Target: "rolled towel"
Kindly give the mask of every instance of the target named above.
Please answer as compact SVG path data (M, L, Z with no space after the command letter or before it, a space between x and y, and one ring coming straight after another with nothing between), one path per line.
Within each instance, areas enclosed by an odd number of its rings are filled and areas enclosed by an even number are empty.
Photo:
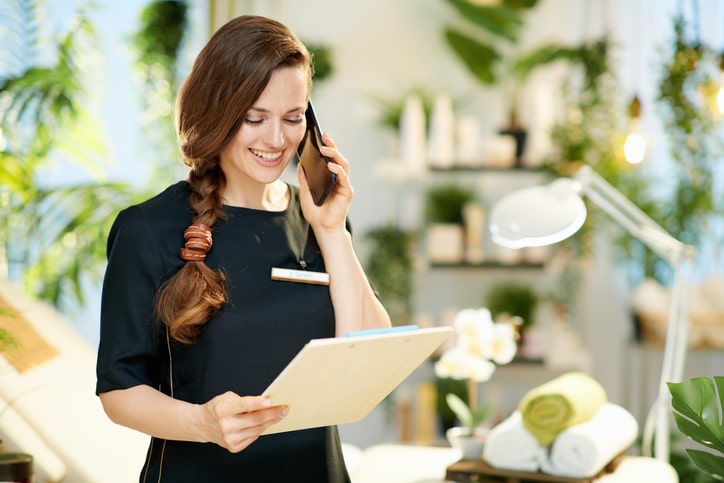
M548 457L543 460L541 467L542 471L553 475L574 478L587 478L596 475L612 460L631 446L637 437L639 428L636 419L625 409L613 403L606 402L590 420L568 428L560 433L551 446Z
M569 427L586 421L592 418L607 399L606 392L598 382L581 372L574 371L562 375L529 391L521 400L518 406L522 416L524 426L533 434L541 445L546 446L550 445L561 431Z
M489 464L494 467L507 470L537 472L540 466L541 460L545 455L545 448L539 445L536 439L523 425L520 411L514 411L510 416L491 429L487 436L483 451L483 459Z

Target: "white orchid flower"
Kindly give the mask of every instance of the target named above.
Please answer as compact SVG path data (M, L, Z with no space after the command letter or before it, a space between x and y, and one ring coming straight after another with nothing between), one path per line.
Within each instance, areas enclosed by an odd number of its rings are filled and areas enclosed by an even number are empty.
M435 371L438 377L460 379L471 379L477 382L483 382L488 380L492 377L497 365L508 364L517 352L516 333L514 327L507 323L497 323L493 321L490 311L486 308L473 309L469 308L458 312L453 323L457 337L455 346L443 353L435 366Z
M438 376L442 378L465 379L472 379L478 382L483 382L489 380L495 370L495 364L488 360L476 357L460 347L454 347L443 353L441 357L435 364L435 371Z
M510 363L513 359L517 352L516 331L513 325L508 323L496 323L492 343L492 355L491 359L498 365L502 365Z

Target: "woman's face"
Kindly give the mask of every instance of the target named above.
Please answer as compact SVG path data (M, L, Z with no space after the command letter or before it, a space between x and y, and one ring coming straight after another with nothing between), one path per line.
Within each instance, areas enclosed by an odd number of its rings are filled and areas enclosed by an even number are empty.
M304 134L306 126L305 115L309 88L308 71L301 67L280 67L274 71L268 84L265 89L244 117L241 127L220 155L220 165L227 179L228 184L247 186L254 184L268 184L277 180L291 161Z

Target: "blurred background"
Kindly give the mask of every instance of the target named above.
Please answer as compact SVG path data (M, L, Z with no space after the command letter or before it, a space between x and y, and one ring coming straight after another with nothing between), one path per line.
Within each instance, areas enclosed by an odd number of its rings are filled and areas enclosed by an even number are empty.
M491 243L485 225L492 203L513 189L539 184L588 164L677 238L698 248L691 308L693 329L686 374L712 375L724 367L723 263L720 251L724 237L724 131L721 118L724 107L724 3L716 0L467 0L369 0L362 2L322 0L227 0L149 1L1 0L0 5L0 275L31 296L48 302L94 348L98 338L98 300L107 231L118 209L156 193L185 174L177 155L172 120L173 95L211 32L231 17L248 12L270 16L287 24L314 53L316 76L312 96L320 122L349 160L356 194L350 213L358 253L397 324L446 325L464 307L490 307L495 316L520 315L525 327L525 342L515 362L501 368L480 391L496 401L500 415L510 410L527 388L571 368L588 372L604 385L610 399L624 405L642 420L657 390L672 269L593 207L584 229L570 241L542 250L506 250ZM411 403L430 399L430 411L440 411L427 390L440 384L430 367L423 367L366 421L341 428L343 439L363 447L386 440L436 442L441 436L439 423L424 423L425 416L399 416ZM443 236L438 247L433 224L457 224L464 232Z

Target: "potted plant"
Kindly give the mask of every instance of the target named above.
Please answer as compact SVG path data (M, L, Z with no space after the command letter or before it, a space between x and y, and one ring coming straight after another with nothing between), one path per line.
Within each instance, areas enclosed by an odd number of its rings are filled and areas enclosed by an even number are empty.
M560 60L569 60L575 58L577 52L554 43L546 43L530 51L522 52L517 48L526 14L537 5L538 0L503 0L494 5L483 4L469 0L447 0L472 25L472 29L462 29L448 26L445 30L445 38L449 46L465 65L477 81L486 86L490 86L505 81L508 119L506 124L500 129L500 134L513 136L516 142L516 163L521 164L528 132L519 117L520 100L523 88L532 72L539 67Z
M372 245L366 262L366 271L379 296L389 313L394 325L406 325L410 323L412 316L413 275L413 264L411 254L412 234L393 225L388 225L369 230L366 234L366 239L370 241Z
M492 287L486 297L486 305L495 319L514 317L520 317L520 329L526 329L533 325L534 321L534 312L539 300L538 294L530 285L522 283L508 282L500 282Z
M461 425L449 428L446 432L446 436L451 445L460 449L462 455L462 459L478 459L482 453L485 442L488 429L483 427L493 414L495 407L494 401L487 401L480 406L471 408L462 398L457 395L449 392L445 397L446 404L453 413Z
M458 263L464 260L464 208L466 204L474 201L477 197L474 190L454 183L443 185L437 185L429 188L426 194L424 209L427 228L426 232L427 254L430 261L446 263Z
M468 308L458 312L453 322L456 336L455 345L444 352L435 364L435 373L438 378L467 381L467 403L458 395L454 393L445 394L445 401L462 426L452 426L447 430L446 435L451 445L461 450L464 459L478 459L481 455L487 430L483 427L493 414L494 406L491 400L479 405L478 400L479 384L490 379L494 373L497 365L508 364L513 358L517 349L515 330L509 323L494 322L490 312L487 308L472 309Z

